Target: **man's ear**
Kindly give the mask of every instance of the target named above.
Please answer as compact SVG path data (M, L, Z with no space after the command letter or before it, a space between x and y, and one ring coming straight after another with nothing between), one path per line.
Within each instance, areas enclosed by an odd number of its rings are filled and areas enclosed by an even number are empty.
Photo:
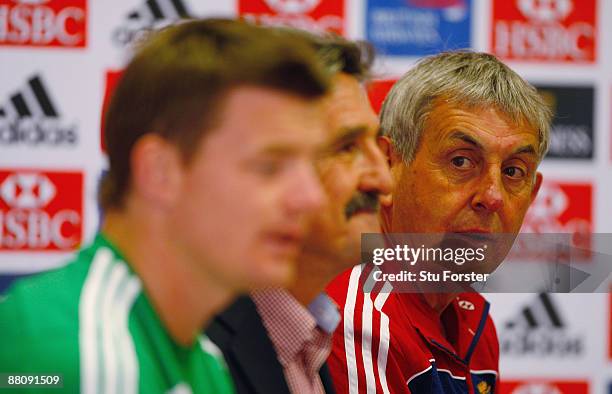
M388 136L382 135L377 138L377 142L380 149L385 157L390 168L391 168L392 164L392 160L393 152L394 151L392 141Z
M531 199L530 203L533 203L540 189L543 179L543 175L539 172L537 172L535 176L535 182L534 187L531 194Z
M391 138L383 135L378 137L377 142L379 147L383 153L386 159L390 169L392 177L392 192L386 195L380 197L380 202L382 207L390 207L392 204L392 197L393 191L399 175L400 167L397 165L403 163L401 156L396 150L394 146L393 142Z
M133 191L143 199L161 207L167 207L172 205L180 193L180 184L183 172L183 165L178 147L161 136L149 133L137 140L133 147L131 156L132 182Z

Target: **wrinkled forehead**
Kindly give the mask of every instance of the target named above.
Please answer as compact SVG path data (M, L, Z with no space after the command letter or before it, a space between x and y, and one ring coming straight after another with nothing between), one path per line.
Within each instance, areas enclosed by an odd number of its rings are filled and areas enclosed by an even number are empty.
M462 105L450 100L437 100L432 106L424 122L418 150L422 148L434 149L438 147L455 144L467 144L484 151L500 153L519 151L523 153L531 153L537 155L539 142L539 134L536 128L524 119L514 119L496 107L488 105L478 106L472 106Z
M332 88L330 92L323 100L327 119L332 133L344 128L365 127L378 129L378 119L371 106L365 89L361 83L355 77L345 73L337 73L332 80Z

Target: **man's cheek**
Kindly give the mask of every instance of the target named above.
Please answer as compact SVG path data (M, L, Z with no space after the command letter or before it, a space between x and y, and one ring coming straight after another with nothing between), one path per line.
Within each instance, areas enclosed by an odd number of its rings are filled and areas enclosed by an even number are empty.
M509 205L509 209L505 211L509 218L515 222L514 226L518 232L521 226L530 204L528 200L526 201L521 201L520 203L514 204Z
M346 175L346 174L339 173L331 177L322 178L321 181L325 192L327 195L327 199L331 202L328 204L336 206L345 207L346 206L357 189Z
M343 207L332 201L331 205L327 205L315 213L310 222L310 227L311 231L315 237L324 237L328 235L332 235L340 231L338 230L345 225L345 216Z

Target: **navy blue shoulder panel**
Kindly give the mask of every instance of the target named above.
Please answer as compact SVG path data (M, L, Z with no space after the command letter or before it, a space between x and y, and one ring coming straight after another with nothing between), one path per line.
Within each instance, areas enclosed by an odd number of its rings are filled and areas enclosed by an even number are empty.
M433 362L431 368L424 371L421 374L414 377L408 382L408 387L411 393L436 394L468 394L468 386L465 377L459 377L452 375L450 371L446 370L439 370Z
M414 376L408 383L408 387L411 393L420 394L491 394L495 393L497 372L493 371L473 371L470 373L474 392L470 392L468 384L465 377L457 376L453 375L450 370L438 369L433 361L431 367Z

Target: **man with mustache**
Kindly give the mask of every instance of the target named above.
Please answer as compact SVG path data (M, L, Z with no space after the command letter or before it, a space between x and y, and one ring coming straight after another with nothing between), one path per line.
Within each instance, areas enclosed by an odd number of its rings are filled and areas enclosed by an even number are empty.
M535 198L542 181L542 175L536 171L548 148L551 112L535 89L492 55L472 52L449 52L423 59L394 85L384 102L381 114L381 127L384 134L380 142L391 168L394 187L390 197L384 201L380 216L383 233L431 234L451 244L457 240L478 243L496 238L492 234L509 234L512 239L519 231L526 211ZM398 283L385 282L386 289L363 293L362 266L357 266L338 277L328 288L328 292L343 309L344 320L334 335L332 355L328 361L337 392L343 393L492 393L498 390L499 345L493 323L488 314L489 304L477 293L456 293L454 289L444 292L440 284L435 292L397 292Z
M359 261L359 246L361 233L378 231L377 215L379 195L390 192L390 177L387 166L376 142L378 123L361 82L367 74L369 63L365 63L367 52L355 44L339 38L324 38L310 37L320 57L335 74L332 80L332 91L323 102L327 123L327 142L317 161L317 169L328 198L327 204L315 215L311 229L305 236L305 245L298 258L296 282L287 289L271 289L257 292L241 299L217 318L207 333L223 352L236 386L238 393L333 393L333 388L324 362L331 349L331 335L340 319L338 309L326 295L321 295L326 285L338 274Z
M184 22L155 33L139 49L123 73L106 114L105 135L110 167L101 187L100 200L105 212L100 234L65 267L17 282L0 304L0 371L21 376L44 374L69 393L234 393L233 386L220 352L202 332L212 318L239 294L257 288L290 284L302 240L294 235L305 230L310 215L323 205L324 197L320 181L312 163L324 138L325 126L319 102L329 90L329 78L308 41L239 21L214 19ZM42 388L30 385L25 392L39 392Z

